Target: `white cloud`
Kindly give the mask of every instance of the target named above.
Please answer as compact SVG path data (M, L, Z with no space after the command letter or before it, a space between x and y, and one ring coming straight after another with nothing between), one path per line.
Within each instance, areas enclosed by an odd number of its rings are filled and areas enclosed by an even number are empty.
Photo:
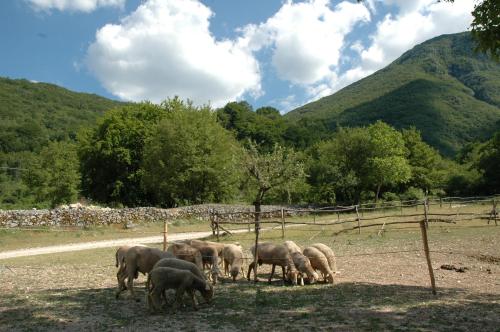
M126 100L149 100L157 102L176 95L182 98L188 98L199 104L210 102L215 106L220 106L228 101L236 99L246 93L257 96L261 93L259 65L251 52L246 40L241 38L234 41L226 40L219 41L214 39L209 30L209 23L212 13L210 9L197 1L191 0L176 1L172 0L149 0L140 5L135 12L121 20L120 24L108 24L97 31L95 42L89 47L86 62L89 67L108 91Z
M397 5L400 11L394 15L388 14L378 24L375 32L370 38L372 43L364 49L359 42L355 42L351 45L351 49L360 54L359 64L341 73L330 75L329 80L308 88L308 94L312 97L311 101L333 93L387 65L412 47L431 38L444 34L461 32L467 30L472 20L471 12L474 5L474 0L467 0L457 1L452 4L445 2L437 2L433 0L386 0L385 5Z
M361 53L362 61L365 68L378 69L386 65L398 57L405 51L422 42L433 37L443 34L460 32L467 29L472 19L471 12L473 8L473 0L468 0L458 1L453 4L443 2L437 3L431 0L409 2L405 1L405 6L401 9L403 13L394 17L392 15L388 15L378 24L376 33L372 37L372 45ZM409 8L409 3L414 4Z
M100 7L118 7L123 8L126 0L26 0L32 5L35 10L49 11L55 9L62 11L68 10L69 11L76 11L91 12L95 10Z
M329 76L333 68L338 65L341 49L344 44L344 38L353 28L356 23L370 20L370 13L364 5L345 1L340 3L332 10L329 5L331 1L325 0L310 0L304 2L294 3L290 1L284 3L277 13L259 26L252 25L244 28L247 44L254 50L269 46L273 47L272 63L281 79L297 84L311 84L319 81Z

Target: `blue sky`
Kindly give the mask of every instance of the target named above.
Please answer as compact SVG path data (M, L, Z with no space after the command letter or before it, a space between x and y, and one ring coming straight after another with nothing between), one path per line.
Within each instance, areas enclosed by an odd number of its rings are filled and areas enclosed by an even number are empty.
M246 100L255 107L271 105L285 112L305 103L330 94L384 67L414 45L441 34L465 31L470 23L473 0L456 0L454 5L433 0L370 0L360 4L353 0L338 1L318 0L295 1L263 0L248 1L239 0L5 0L0 2L0 76L52 83L77 91L94 93L115 99L160 101L175 95L193 100L199 104L210 102L213 106L221 106L232 100Z

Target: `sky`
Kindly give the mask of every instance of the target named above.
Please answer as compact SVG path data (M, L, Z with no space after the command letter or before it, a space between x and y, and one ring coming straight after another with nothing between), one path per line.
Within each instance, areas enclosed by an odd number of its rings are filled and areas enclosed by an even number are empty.
M1 0L0 5L0 76L53 83L75 91L93 93L119 100L136 101L149 100L157 103L175 96L191 100L197 105L208 104L218 108L231 101L247 100L254 107L273 106L283 113L332 93L384 67L417 44L439 35L466 31L471 23L474 0L455 0L454 4L432 0L366 0L360 4L354 0L337 1L325 0L284 1L279 0Z

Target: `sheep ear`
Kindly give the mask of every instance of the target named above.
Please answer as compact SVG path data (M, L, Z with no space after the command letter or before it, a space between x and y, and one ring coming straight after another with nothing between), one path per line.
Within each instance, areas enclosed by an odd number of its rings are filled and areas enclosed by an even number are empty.
M208 291L212 290L211 289L210 285L207 283L206 284L205 290Z

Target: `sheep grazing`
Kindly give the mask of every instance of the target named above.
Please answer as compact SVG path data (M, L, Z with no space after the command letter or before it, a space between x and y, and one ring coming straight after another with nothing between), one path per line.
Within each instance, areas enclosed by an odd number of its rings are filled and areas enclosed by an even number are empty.
M140 272L144 274L149 273L157 262L162 258L170 258L174 256L171 253L165 252L159 249L142 246L136 246L129 248L126 252L124 261L125 263L125 268L118 278L118 290L116 294L117 299L122 291L128 289L132 297L135 298L135 294L133 288L133 279L138 278L138 273ZM126 287L125 284L125 279L128 278Z
M328 261L329 266L333 273L334 274L336 274L337 268L335 255L332 249L328 246L322 243L316 243L312 245L311 246L316 248L322 252L326 257Z
M220 273L219 266L219 257L218 252L216 248L212 246L204 246L199 248L198 248L202 256L203 267L208 266L210 267L210 273L209 275L213 284L216 284L218 277Z
M167 267L157 267L151 271L148 276L148 284L152 287L148 295L148 305L150 310L153 311L161 308L161 297L167 289L176 289L174 309L182 304L182 297L185 292L189 294L192 301L192 305L195 310L198 309L194 295L194 291L199 290L208 304L210 302L213 296L213 287L205 280L195 275L190 271Z
M199 269L203 271L203 266L202 255L199 250L186 243L172 243L166 251L171 253L176 257L196 264Z
M154 265L153 269L160 267L167 267L190 271L192 273L196 276L200 278L205 280L206 278L204 274L194 263L186 261L181 259L175 258L162 258ZM150 286L147 282L147 288L150 292ZM166 300L166 296L165 297Z
M302 249L293 241L285 241L283 245L287 248L290 253L291 254L295 252L299 252L302 253Z
M140 244L136 244L134 245L125 245L118 248L115 254L116 263L116 267L118 267L119 268L117 272L117 279L120 280L120 275L124 273L125 269L125 257L126 253L131 247L138 246L145 246Z
M318 270L322 273L324 277L326 282L334 284L334 280L333 273L329 266L328 261L325 255L318 249L314 247L308 247L304 249L303 253L310 261L312 268Z
M228 244L230 245L226 245L222 253L224 264L225 273L227 276L229 271L230 273L234 282L238 276L240 269L243 275L243 252L241 247L237 245L233 244ZM228 270L230 266L230 271Z
M270 283L274 274L277 265L282 267L283 277L283 281L290 280L294 286L297 284L297 277L298 273L288 250L284 245L278 245L271 243L259 243L257 248L258 262L257 260L258 265L267 264L272 265L271 275L269 277L268 282ZM249 266L247 275L247 279L250 280L250 274L256 264L253 261ZM255 245L250 248L252 254L255 258ZM286 269L286 276L285 273L285 267Z
M310 260L305 255L300 252L296 251L296 252L291 253L292 259L294 264L298 271L298 276L300 280L300 285L304 286L304 275L306 275L308 279L309 283L313 283L319 279L318 274L314 270L311 265Z

